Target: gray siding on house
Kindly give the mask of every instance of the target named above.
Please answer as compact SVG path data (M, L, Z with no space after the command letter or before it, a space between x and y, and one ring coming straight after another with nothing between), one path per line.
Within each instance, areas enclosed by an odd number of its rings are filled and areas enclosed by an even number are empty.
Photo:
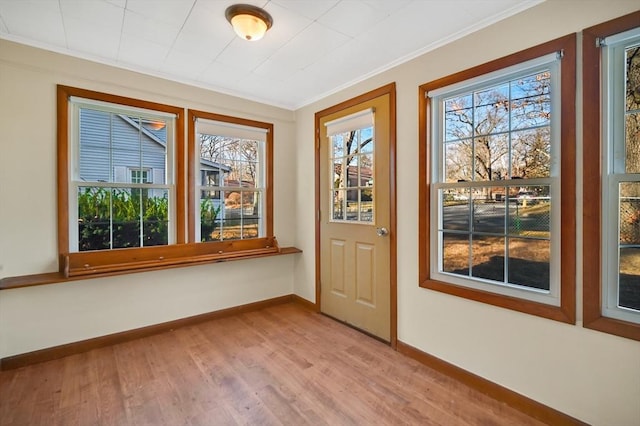
M149 169L154 184L165 184L166 129L152 131L146 128L144 122L141 127L138 119L130 116L128 120L120 115L97 110L82 108L80 112L80 180L90 182L130 182L130 169Z

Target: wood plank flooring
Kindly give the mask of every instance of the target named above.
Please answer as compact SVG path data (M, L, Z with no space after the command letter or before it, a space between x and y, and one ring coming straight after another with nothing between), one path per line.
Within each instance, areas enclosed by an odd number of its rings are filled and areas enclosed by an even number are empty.
M517 411L394 351L384 344L324 316L307 310L294 302L194 325L146 338L60 359L0 373L0 426L62 425L253 425L537 425L542 424Z

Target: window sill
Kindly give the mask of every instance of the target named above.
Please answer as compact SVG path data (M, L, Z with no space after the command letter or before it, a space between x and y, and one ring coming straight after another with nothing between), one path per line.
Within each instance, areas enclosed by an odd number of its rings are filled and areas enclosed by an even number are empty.
M449 283L428 279L420 283L420 287L441 292L471 300L544 318L570 324L575 324L575 317L571 308L566 306L554 306L519 298L464 287Z
M177 268L230 261L268 257L298 253L303 252L295 247L278 247L277 243L274 238L268 238L266 246L243 249L234 249L234 242L220 243L208 243L186 244L171 246L146 248L142 257L143 250L137 249L130 249L118 250L118 254L124 253L129 254L127 261L121 261L122 256L113 256L113 251L103 258L101 262L92 264L84 263L86 253L77 253L62 255L63 272L56 272L0 278L0 290L11 289L51 284L143 272ZM213 246L217 250L210 250ZM95 251L90 254L95 255Z

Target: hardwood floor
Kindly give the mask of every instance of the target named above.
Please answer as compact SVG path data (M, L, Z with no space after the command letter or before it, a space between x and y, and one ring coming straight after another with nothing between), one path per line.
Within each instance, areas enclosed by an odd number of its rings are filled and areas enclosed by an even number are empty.
M293 302L265 309L185 327L169 332L60 359L0 373L0 425L230 425L234 424L265 425L399 425L537 425L541 423L452 379L394 351L384 344L324 316L307 310Z

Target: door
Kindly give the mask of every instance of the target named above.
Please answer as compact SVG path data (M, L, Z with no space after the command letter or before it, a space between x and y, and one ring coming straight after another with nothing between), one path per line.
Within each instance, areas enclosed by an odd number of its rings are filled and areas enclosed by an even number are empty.
M393 226L392 221L392 184L391 149L395 131L391 116L393 92L384 91L378 96L363 99L343 108L339 105L317 114L319 173L319 241L320 311L386 341L391 341L392 333L391 303L392 295L392 269L391 251ZM394 85L384 87L394 91Z

